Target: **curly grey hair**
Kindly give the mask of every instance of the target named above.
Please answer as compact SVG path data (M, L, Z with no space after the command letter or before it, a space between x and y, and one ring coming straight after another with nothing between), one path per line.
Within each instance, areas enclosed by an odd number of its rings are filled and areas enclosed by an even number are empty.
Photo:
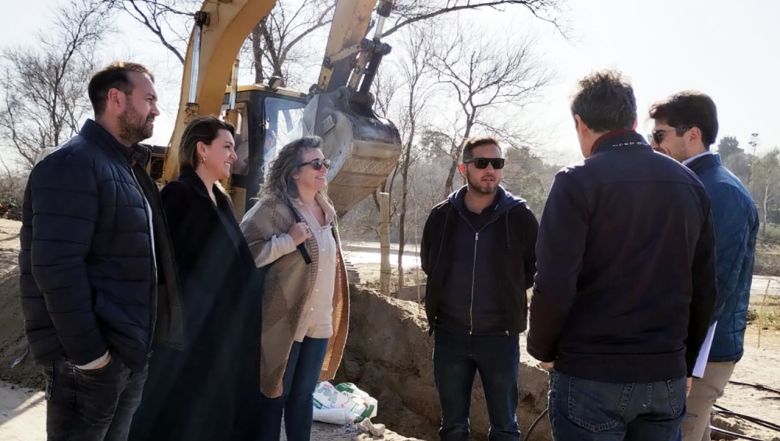
M303 161L303 155L307 150L320 148L323 142L321 138L317 136L305 136L292 141L281 148L277 157L270 165L266 174L264 182L258 195L260 197L266 194L272 194L281 199L285 199L291 197L298 197L298 189L293 177L298 168Z

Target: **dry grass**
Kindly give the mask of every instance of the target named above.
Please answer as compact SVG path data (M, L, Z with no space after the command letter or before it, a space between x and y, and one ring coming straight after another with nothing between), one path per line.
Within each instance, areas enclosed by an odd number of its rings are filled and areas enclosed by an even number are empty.
M780 289L780 282L775 278L757 276L753 279L748 316L748 321L749 325L756 327L759 332L762 330L780 330L780 296L778 292Z
M758 277L754 278L748 313L748 325L745 337L745 344L758 348L775 350L780 349L780 296L777 292L780 284L776 279Z
M769 295L763 295L752 298L748 314L748 320L749 324L754 325L763 330L780 330L780 297Z

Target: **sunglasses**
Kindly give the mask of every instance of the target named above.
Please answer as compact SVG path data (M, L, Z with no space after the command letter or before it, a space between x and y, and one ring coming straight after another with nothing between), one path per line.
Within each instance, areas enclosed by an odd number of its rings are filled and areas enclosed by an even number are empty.
M671 132L674 131L678 133L678 136L680 136L692 127L684 126L678 128L666 129L657 129L652 131L648 136L648 141L655 142L658 146L662 143L665 138L667 132Z
M301 167L309 165L315 170L319 171L324 167L327 169L329 169L331 165L331 161L328 159L322 159L318 158L311 161L302 163L297 166Z
M467 164L473 163L477 169L483 169L487 168L488 164L492 165L493 169L498 170L504 168L505 158L473 158L473 159L463 162Z

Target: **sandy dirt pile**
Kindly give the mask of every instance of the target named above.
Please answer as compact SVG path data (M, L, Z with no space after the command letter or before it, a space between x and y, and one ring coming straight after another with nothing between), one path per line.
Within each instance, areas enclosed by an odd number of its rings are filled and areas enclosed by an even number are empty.
M22 363L11 370L10 365L25 352L26 344L23 334L23 321L19 299L19 281L18 264L19 236L20 222L0 219L0 380L32 388L42 388L44 383L40 370L32 361L31 357L26 357Z

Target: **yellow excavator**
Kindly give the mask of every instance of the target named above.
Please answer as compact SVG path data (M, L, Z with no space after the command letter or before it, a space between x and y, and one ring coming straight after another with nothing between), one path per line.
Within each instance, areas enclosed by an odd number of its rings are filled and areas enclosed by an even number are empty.
M387 0L337 0L319 80L307 94L278 86L274 78L267 84L237 85L238 51L252 29L275 6L276 0L206 0L196 15L185 61L179 109L170 144L163 159L152 165L165 183L178 175L179 140L188 122L198 115L221 115L238 129L236 139L238 159L234 165L229 182L223 183L230 193L239 217L250 206L262 183L265 166L274 159L279 147L298 137L311 134L323 137L323 154L333 162L329 172L329 193L340 215L379 188L395 165L401 149L400 133L392 123L375 115L370 88L382 58L391 48L380 40L384 23L394 3ZM366 38L375 5L377 14L373 37Z

